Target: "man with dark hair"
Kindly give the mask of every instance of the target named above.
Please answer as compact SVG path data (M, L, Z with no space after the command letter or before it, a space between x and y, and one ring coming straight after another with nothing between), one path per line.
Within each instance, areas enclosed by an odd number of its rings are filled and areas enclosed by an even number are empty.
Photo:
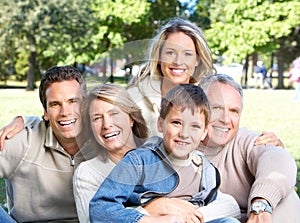
M5 221L18 222L78 222L74 198L72 188L72 181L73 173L77 165L83 161L95 156L91 148L82 147L83 143L79 141L82 127L81 120L80 106L86 90L84 79L80 73L76 68L70 66L52 67L42 77L39 89L40 100L44 109L44 114L43 119L32 127L27 127L11 139L5 140L4 145L4 150L0 152L0 177L5 179L6 185L8 208L10 216L0 209L0 219L11 219Z

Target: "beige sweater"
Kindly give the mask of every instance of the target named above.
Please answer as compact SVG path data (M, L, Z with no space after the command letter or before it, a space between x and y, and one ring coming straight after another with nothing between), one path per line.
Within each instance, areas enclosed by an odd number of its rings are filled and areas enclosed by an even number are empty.
M51 222L78 222L72 188L72 181L74 170L82 161L95 157L95 151L88 147L83 148L73 156L69 155L61 146L56 139L50 127L46 128L45 123L40 120L34 127L25 129L11 139L5 141L4 149L0 154L0 177L6 179L7 201L11 216L15 218L18 222L30 222L34 221Z
M284 149L271 146L262 146L256 147L254 144L255 140L259 135L258 133L250 131L245 128L240 128L236 137L225 145L225 146L217 148L208 148L201 144L201 150L205 155L218 169L221 175L221 183L220 190L233 196L237 201L240 206L241 210L246 212L252 199L255 197L262 197L269 201L269 202L274 209L282 199L288 196L295 186L297 169L296 164L292 156Z

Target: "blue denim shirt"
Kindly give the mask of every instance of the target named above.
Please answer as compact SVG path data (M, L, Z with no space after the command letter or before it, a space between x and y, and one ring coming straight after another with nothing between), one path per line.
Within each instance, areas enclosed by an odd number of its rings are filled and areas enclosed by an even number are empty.
M106 222L121 223L138 222L144 215L137 210L125 207L139 206L143 205L155 198L163 196L173 191L177 186L179 182L179 176L173 168L163 147L162 139L159 137L152 137L140 148L129 151L113 170L100 187L90 202L90 222ZM215 199L219 184L216 180L219 176L217 169L208 161L203 162L204 157L200 156L203 166L202 177L200 185L199 192L193 196L193 200L201 200L204 205Z

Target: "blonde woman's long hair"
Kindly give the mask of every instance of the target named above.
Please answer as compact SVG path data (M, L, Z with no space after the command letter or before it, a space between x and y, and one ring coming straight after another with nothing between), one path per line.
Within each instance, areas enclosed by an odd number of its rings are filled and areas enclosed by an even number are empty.
M148 54L146 60L146 64L143 65L139 73L131 83L131 85L137 84L141 80L148 75L153 76L164 76L161 72L161 68L159 63L161 50L166 39L173 33L182 32L188 36L193 40L196 50L197 56L199 57L200 63L196 68L194 73L190 79L190 83L195 83L199 82L202 77L215 73L211 51L204 36L203 31L197 26L193 23L187 20L180 18L173 18L159 30L158 34L153 38L148 49Z

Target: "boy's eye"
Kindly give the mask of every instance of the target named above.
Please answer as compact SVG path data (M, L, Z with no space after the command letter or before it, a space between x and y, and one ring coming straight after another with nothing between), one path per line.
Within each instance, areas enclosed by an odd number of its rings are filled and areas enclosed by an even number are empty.
M172 124L177 125L181 125L181 122L177 121L172 121Z

